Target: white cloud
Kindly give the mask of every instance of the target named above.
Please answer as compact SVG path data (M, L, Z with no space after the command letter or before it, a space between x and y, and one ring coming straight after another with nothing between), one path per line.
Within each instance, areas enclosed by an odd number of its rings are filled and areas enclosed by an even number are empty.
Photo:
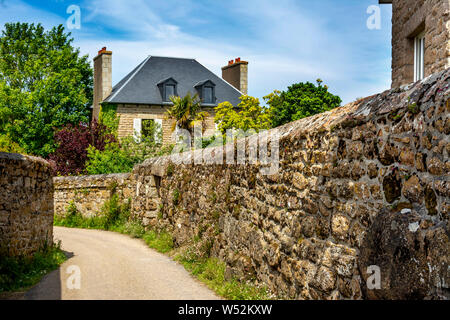
M101 47L106 46L113 51L113 82L116 83L148 55L187 57L194 58L217 74L221 74L220 68L232 58L239 57L249 61L249 93L260 98L277 88L283 90L290 84L302 81L313 81L321 77L333 93L339 94L346 103L358 97L376 93L389 87L390 79L389 61L384 61L382 57L374 59L370 50L372 44L361 36L362 31L349 34L330 28L330 18L317 12L306 11L306 3L289 0L278 0L275 6L273 1L257 0L240 1L232 0L225 3L215 2L209 6L193 1L174 0L170 1L118 0L95 0L82 2L82 30L74 32L75 45L80 47L82 53L93 58ZM65 22L65 16L60 17L18 1L6 1L7 9L0 11L0 22L4 23L8 18L27 22L44 21L46 27ZM222 10L228 10L227 15L234 19L221 21ZM201 25L203 29L189 29L186 24ZM210 29L215 29L223 25L223 30L209 33ZM240 29L242 33L230 34L229 30ZM110 32L116 30L119 35Z

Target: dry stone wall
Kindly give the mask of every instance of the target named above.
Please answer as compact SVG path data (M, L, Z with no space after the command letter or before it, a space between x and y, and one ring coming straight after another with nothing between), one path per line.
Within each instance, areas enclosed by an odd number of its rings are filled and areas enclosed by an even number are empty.
M120 199L124 200L133 197L134 193L134 183L130 173L123 174L109 174L101 175L81 176L55 177L53 181L54 185L54 202L55 214L64 217L71 202L75 205L77 210L85 217L91 217L97 215L101 210L104 203L111 199L114 193L118 194Z
M280 134L279 146L280 166L278 173L269 176L260 174L260 164L206 164L180 163L169 157L150 159L135 168L133 173L138 185L133 214L153 227L172 231L177 246L195 243L227 263L227 277L252 278L267 284L275 293L297 299L398 299L449 298L449 260L450 164L449 160L450 146L450 68L406 88L390 90L325 113L291 123L277 129ZM382 285L378 291L368 287L370 265L380 267ZM199 159L203 152L209 154L219 153L221 149L213 148L185 154L182 159ZM161 197L158 214L148 214L157 210L153 198L156 192Z
M46 245L51 245L53 241L53 187L51 170L48 163L42 159L18 154L0 153L0 254L11 256L24 256L28 257L34 254L37 250Z

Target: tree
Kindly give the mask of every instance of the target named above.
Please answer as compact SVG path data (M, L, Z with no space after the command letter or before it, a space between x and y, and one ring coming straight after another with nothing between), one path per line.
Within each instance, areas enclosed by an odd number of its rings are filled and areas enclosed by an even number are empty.
M240 102L236 108L229 102L220 103L215 109L216 113L215 117L215 121L218 125L220 131L221 131L224 135L227 129L241 129L246 132L246 131L253 130L257 132L271 128L271 114L269 109L260 105L259 99L246 95L240 97Z
M105 125L94 120L90 125L82 123L75 126L71 124L66 125L65 127L56 133L54 138L58 146L55 152L49 155L49 160L54 161L56 173L62 175L77 175L85 172L86 162L88 158L88 149L90 146L98 150L103 151L107 145L116 142L116 138Z
M293 84L284 92L275 91L264 98L270 107L273 118L271 123L274 127L282 125L286 123L327 111L339 107L342 101L341 98L328 92L328 88L326 85L322 85L322 80L318 79L317 82L317 86L309 82Z
M8 136L4 135L0 135L0 152L15 153L19 153L23 154L26 152L18 144L12 141L11 140Z
M172 146L168 145L162 147L160 143L155 143L154 139L143 137L138 141L131 136L120 139L120 142L115 142L107 144L103 151L93 146L88 146L87 153L86 172L89 174L96 174L119 173L131 172L135 164L141 163L148 158L170 154Z
M54 132L68 124L76 124L88 121L89 109L92 99L93 73L88 60L88 56L80 57L79 49L75 49L71 44L73 40L69 33L65 33L62 24L46 32L40 24L16 23L6 23L0 38L0 134L8 135L12 141L18 143L27 153L45 157L56 150L57 146L54 139Z
M174 131L176 127L187 130L191 133L196 123L201 122L203 126L202 128L205 129L204 122L206 118L209 114L207 112L201 111L201 103L199 99L197 93L193 96L188 92L185 97L173 96L169 98L173 104L166 113L167 118L175 120L172 127L172 131Z

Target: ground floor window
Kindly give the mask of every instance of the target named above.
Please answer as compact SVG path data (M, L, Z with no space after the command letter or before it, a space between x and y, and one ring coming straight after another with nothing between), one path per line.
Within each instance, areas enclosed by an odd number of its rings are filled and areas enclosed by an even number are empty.
M162 119L134 119L134 135L135 139L140 140L144 138L156 143L162 143Z

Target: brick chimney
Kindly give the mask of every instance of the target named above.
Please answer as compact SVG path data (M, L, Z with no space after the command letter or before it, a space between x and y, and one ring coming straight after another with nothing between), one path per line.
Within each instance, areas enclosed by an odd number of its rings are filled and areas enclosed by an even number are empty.
M248 93L248 61L241 61L241 58L237 58L234 60L230 60L227 66L222 67L222 78L240 91L245 95Z
M98 55L94 59L94 87L93 110L93 119L98 119L100 111L100 105L103 100L108 97L112 90L112 51L107 51L105 46L98 53Z

